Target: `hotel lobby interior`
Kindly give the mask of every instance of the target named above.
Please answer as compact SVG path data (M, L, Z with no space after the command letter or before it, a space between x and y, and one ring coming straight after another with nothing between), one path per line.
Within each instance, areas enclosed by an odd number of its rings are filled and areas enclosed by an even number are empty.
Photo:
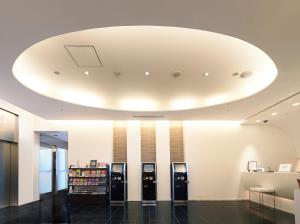
M132 0L87 0L0 0L0 223L74 223L91 224L134 223L185 224L300 224L300 1L246 0L193 0L189 1L171 0L152 1Z

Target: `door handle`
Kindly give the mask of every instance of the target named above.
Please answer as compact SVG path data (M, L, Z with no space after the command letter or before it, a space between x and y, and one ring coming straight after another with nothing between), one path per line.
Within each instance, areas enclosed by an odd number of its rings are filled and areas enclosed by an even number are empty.
M158 181L153 181L153 183L158 183Z
M185 183L189 184L189 181L185 181Z

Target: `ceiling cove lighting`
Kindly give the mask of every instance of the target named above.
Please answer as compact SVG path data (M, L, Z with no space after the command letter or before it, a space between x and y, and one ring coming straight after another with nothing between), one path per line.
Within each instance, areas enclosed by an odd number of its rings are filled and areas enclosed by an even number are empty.
M99 96L89 92L85 91L79 91L76 89L69 89L61 92L61 99L62 99L68 102L74 103L85 106L92 107L101 107L105 106L105 102L103 98Z
M299 106L300 104L299 102L296 102L291 105L295 106Z
M176 99L171 102L171 106L172 110L183 110L193 108L196 103L197 105L197 103L196 99L192 98L178 98L180 99Z
M212 105L216 105L224 103L228 100L229 96L228 94L219 94L221 95L216 95L207 99L206 102L206 104L212 106Z
M38 94L58 100L79 105L117 111L130 110L155 112L166 111L198 109L241 100L257 93L269 86L275 79L278 73L276 66L270 57L260 49L252 44L240 39L219 33L202 30L179 27L155 26L114 26L77 31L53 36L34 44L20 54L16 59L12 69L15 78L27 87ZM75 58L77 66L70 62L70 56L62 48L62 43L70 43L70 40L78 45L65 45L65 49L68 49ZM232 81L231 76L232 72L238 72L236 77L248 78L252 81ZM122 98L132 102L119 103ZM54 70L60 71L60 75L55 76ZM222 61L217 67L213 62ZM141 105L134 104L137 98ZM92 43L93 45L84 47L86 43ZM105 62L105 67L101 63L102 57ZM67 90L71 90L71 93L63 93ZM211 51L210 46L214 46L214 51ZM192 58L198 60L182 60ZM96 49L102 49L98 53Z
M270 115L275 116L279 114L276 112L274 112Z
M59 125L66 125L83 127L92 126L98 127L100 125L105 125L107 127L111 127L113 125L113 121L111 120L50 120L48 121L52 124Z
M119 106L122 110L129 111L155 111L157 107L157 103L155 100L149 99L135 99L127 98L129 99L124 99L120 101Z
M183 124L186 125L193 127L193 126L196 127L201 125L202 126L210 127L215 128L231 127L240 127L240 125L245 121L241 120L187 120L183 121Z

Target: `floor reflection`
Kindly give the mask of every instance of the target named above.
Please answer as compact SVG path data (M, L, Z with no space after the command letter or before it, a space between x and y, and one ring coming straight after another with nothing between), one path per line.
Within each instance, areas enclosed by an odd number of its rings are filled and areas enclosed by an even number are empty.
M158 202L156 206L142 206L140 202L129 202L125 205L73 205L66 203L66 194L59 194L54 197L50 197L46 198L41 201L18 207L0 209L0 223L75 223L86 224L84 223L97 224L130 223L134 224L145 223L174 224L186 223L205 224L275 224L273 223L284 224L294 224L294 215L279 211L267 210L263 213L249 208L247 202L238 201L224 202L206 202L192 201L186 204L173 204L169 202Z

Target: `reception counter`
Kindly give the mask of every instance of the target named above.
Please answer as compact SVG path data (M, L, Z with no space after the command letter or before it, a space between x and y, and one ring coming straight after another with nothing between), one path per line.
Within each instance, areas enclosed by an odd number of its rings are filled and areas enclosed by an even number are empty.
M271 188L275 190L277 198L278 197L280 197L292 200L294 199L294 190L299 188L297 183L297 179L300 179L300 173L286 172L288 173L278 172L242 172L242 178L241 176L242 183L245 188L245 189L249 189L251 187L260 187Z

